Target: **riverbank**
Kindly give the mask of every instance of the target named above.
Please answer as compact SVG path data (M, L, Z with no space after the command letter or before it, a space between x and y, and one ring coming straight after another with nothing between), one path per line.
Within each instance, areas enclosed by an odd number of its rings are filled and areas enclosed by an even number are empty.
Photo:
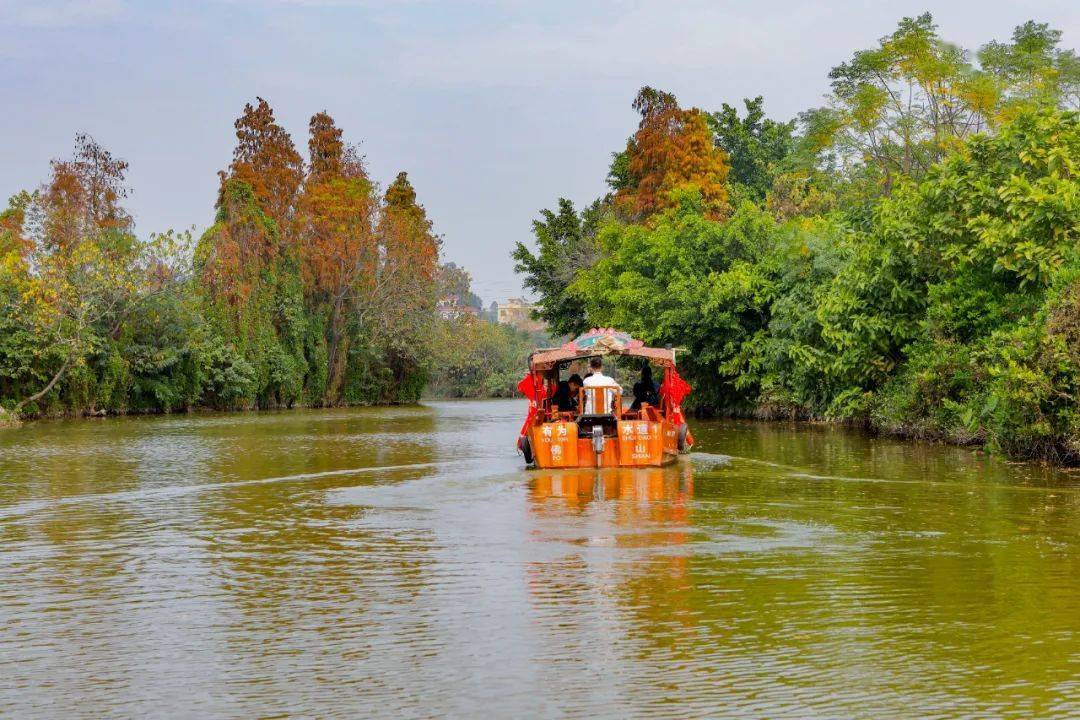
M643 86L632 104L641 120L621 152L614 153L607 177L611 191L583 208L561 198L534 223L535 244L518 244L513 256L543 319L557 332L575 335L591 327L616 327L652 345L681 346L680 372L695 388L692 403L850 421L883 433L983 446L1006 457L1070 464L1080 462L1080 169L1080 120L1072 96L1074 51L1058 46L1061 34L1033 21L1016 28L1012 44L996 42L964 52L941 36L929 14L900 20L894 33L829 72L833 93L824 107L807 109L791 122L766 117L763 97L744 99L745 111L727 104L712 112L689 106L661 88ZM1007 57L1009 72L988 72L987 59ZM910 109L950 106L949 118ZM921 78L911 67L934 68L942 74ZM884 101L906 94L908 105Z
M871 436L910 442L954 446L1013 461L1038 463L1061 468L1080 467L1080 438L1074 438L1071 442L1043 443L1024 449L1014 448L1014 452L1008 452L1002 448L994 448L988 437L987 429L978 427L952 431L916 421L887 423L872 414L858 417L826 417L812 414L803 408L795 408L772 405L762 405L746 411L708 412L691 412L692 416L699 420L722 419L752 420L761 422L802 423L811 426L826 426L858 431Z
M834 418L816 417L802 410L769 405L757 407L750 411L734 412L691 413L693 423L727 420L754 421L769 424L832 428L860 433L868 436L907 442L913 445L952 446L1003 459L1063 468L1080 467L1080 448L1044 448L1044 454L1023 456L1009 454L989 448L985 434L977 432L963 435L951 435L915 425L877 426L869 419ZM56 413L19 419L0 408L0 429L16 428L35 421L92 419L150 416L218 416L305 411L373 408L418 407L429 403L462 402L478 403L512 399L517 396L440 396L423 394L418 402L368 403L353 403L330 406L297 404L277 407L220 409L202 406L176 411L101 411L81 413Z
M140 409L72 411L40 413L19 417L0 407L0 429L21 427L27 424L37 422L85 420L90 421L109 418L175 416L212 416L245 415L264 413L286 413L292 411L303 411L345 409L407 407L417 407L425 400L437 400L437 398L424 398L418 401L386 402L379 403L359 402L330 405L300 404L245 408L217 408L210 406L194 406L182 409Z

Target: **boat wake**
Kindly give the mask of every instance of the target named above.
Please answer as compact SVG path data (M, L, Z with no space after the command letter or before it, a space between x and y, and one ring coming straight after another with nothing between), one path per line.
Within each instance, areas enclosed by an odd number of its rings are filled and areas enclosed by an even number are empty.
M384 466L374 466L295 474L254 479L184 485L174 485L108 493L83 494L54 499L27 501L0 508L0 520L10 520L45 510L84 504L126 502L148 499L161 499L246 486L290 482L301 482L338 476L351 476L373 473L428 469L455 465L465 461L444 461Z
M707 471L729 466L734 458L728 455L694 451L689 456L690 460L696 469Z

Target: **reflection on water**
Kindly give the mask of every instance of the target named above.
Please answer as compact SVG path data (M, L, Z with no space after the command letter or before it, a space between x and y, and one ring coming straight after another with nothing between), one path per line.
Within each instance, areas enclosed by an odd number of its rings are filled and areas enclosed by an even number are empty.
M668 468L524 472L512 447L523 408L519 402L434 403L427 407L38 423L0 436L0 717L176 716L605 717L1064 717L1080 715L1080 474L1001 462L955 448L905 444L814 426L720 422L695 424L698 452Z
M575 504L592 499L600 500L611 499L650 501L669 501L683 508L692 493L693 483L693 467L688 461L674 467L660 468L607 468L599 470L538 470L530 476L533 499L542 500L553 497L562 497Z

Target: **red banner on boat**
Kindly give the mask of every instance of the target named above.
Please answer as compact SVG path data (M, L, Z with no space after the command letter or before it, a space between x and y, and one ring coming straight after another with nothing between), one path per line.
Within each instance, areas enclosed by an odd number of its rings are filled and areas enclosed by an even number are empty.
M665 370L664 379L659 389L659 394L661 398L665 399L672 413L672 419L677 425L684 422L681 411L681 402L692 390L691 386L680 376L675 368L671 367Z
M530 402L529 412L520 432L521 436L525 434L528 428L532 423L540 408L541 403L547 396L547 392L542 379L538 374L528 373L519 383L517 387L518 391L528 398Z

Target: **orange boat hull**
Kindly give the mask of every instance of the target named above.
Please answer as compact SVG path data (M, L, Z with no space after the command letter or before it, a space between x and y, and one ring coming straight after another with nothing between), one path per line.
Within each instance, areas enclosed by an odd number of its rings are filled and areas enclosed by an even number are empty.
M666 420L618 420L615 434L604 438L603 451L598 455L594 450L592 437L579 437L577 424L573 421L541 423L527 429L536 467L543 469L613 467L657 467L673 463L678 457L678 427Z

